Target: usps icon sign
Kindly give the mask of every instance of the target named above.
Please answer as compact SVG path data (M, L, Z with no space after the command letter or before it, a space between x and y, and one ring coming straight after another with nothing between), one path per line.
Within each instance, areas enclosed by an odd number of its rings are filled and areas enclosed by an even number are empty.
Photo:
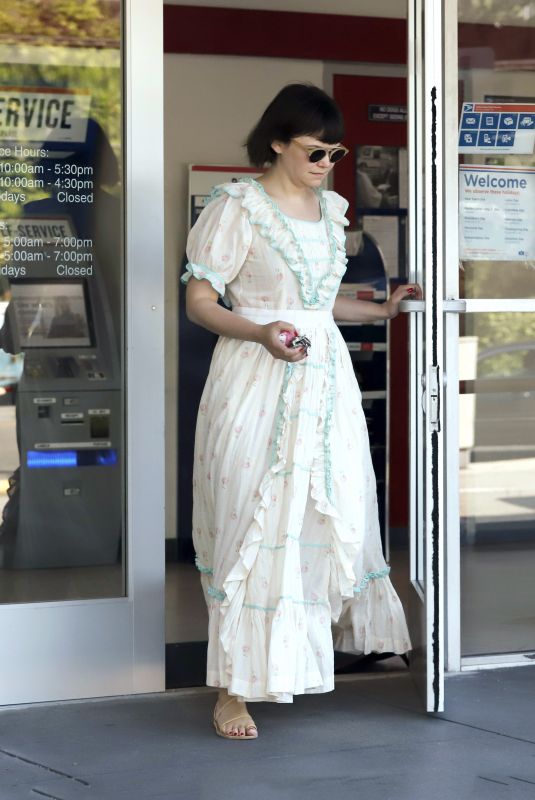
M459 153L465 154L486 153L498 153L533 154L535 147L535 104L464 103L461 115L459 129Z

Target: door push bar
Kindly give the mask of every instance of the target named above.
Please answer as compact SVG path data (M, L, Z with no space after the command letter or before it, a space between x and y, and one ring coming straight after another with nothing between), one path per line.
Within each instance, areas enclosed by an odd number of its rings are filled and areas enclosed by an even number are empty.
M466 304L466 300L462 299L448 299L442 301L442 308L445 313L465 313L467 309ZM399 305L400 311L422 313L425 311L425 300L402 300Z

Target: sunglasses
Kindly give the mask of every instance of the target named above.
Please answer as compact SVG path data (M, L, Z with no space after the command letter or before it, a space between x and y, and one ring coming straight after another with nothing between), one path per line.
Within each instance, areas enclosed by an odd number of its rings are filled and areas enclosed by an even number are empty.
M319 148L316 146L305 146L293 138L294 145L295 144L307 153L308 158L311 163L316 163L320 161L328 155L330 162L334 164L341 160L349 151L346 147L342 145L329 148Z

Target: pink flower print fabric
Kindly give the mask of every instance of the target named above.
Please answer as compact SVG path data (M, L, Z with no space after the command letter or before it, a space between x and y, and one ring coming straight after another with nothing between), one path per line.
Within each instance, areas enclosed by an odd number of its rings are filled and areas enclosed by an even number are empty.
M334 650L368 653L374 651L407 652L410 642L402 607L389 577L381 546L375 483L360 392L347 346L335 322L324 314L332 309L345 264L343 245L346 201L332 192L325 192L322 220L313 223L281 218L253 184L229 184L203 211L188 238L189 267L183 279L207 279L232 308L306 310L307 327L300 331L312 339L311 358L287 371L287 363L275 358L259 343L219 336L199 406L195 443L192 535L209 616L206 682L211 686L224 687L241 699L291 702L296 694L332 691ZM314 322L314 311L322 310L323 324Z

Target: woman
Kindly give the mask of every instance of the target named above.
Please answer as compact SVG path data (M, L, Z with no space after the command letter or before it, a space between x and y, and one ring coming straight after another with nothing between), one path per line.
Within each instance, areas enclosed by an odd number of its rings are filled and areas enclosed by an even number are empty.
M396 316L401 299L420 295L418 286L401 286L383 305L336 296L346 265L344 234L346 199L320 187L336 162L345 155L342 114L331 98L313 85L286 85L268 107L246 142L250 163L266 170L260 178L219 185L191 231L187 244L186 311L189 320L219 334L201 399L196 430L193 484L193 541L209 616L207 684L220 689L214 713L215 732L228 738L257 738L258 731L246 708L245 701L292 702L294 694L326 692L334 689L332 620L336 649L351 652L407 652L410 644L402 608L390 581L381 549L375 483L360 392L346 345L333 319L367 323ZM300 347L289 346L280 339L297 334L308 337ZM229 309L216 304L220 295Z

